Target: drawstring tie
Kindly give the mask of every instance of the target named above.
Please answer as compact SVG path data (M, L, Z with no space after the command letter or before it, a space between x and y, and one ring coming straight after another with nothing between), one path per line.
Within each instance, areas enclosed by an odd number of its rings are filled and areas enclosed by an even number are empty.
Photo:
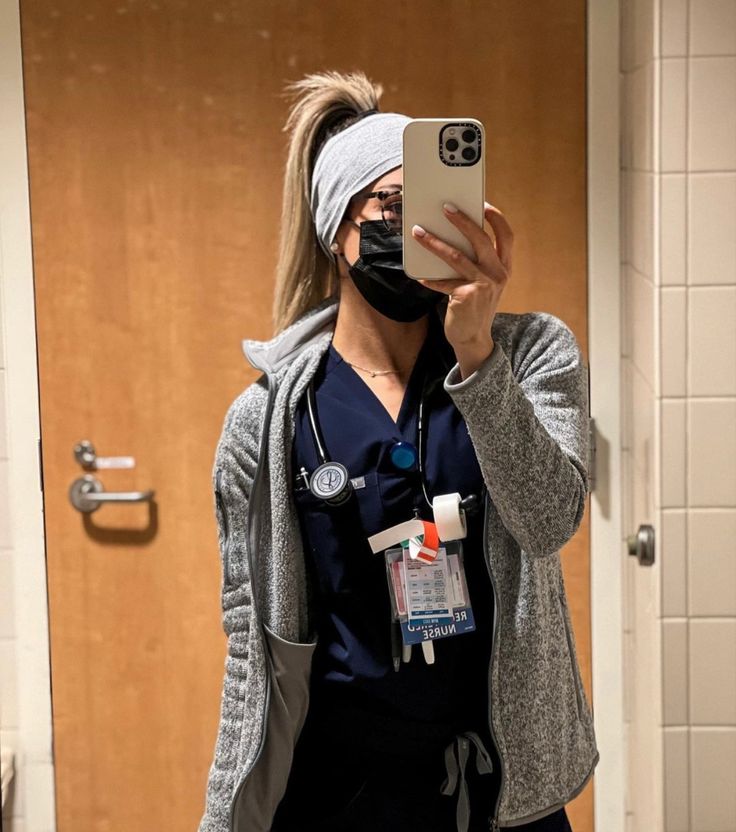
M465 776L465 768L469 754L471 740L476 748L476 768L479 774L491 773L493 769L491 758L481 739L475 731L466 731L455 736L445 749L444 755L447 777L441 786L441 794L450 795L455 792L459 774L459 790L456 814L458 832L467 832L469 826L470 808L468 788Z

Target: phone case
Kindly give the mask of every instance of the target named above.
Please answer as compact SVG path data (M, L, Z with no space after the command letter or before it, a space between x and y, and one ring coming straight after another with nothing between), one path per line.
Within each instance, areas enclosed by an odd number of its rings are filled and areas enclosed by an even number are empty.
M449 200L483 227L484 218L485 160L485 132L481 122L472 118L432 118L413 120L405 126L403 133L403 269L411 277L429 279L445 279L459 276L450 266L415 240L411 233L412 225L417 224L461 250L470 257L474 257L473 249L468 239L444 216L442 203ZM443 125L471 123L479 127L481 134L479 159L470 165L447 165L440 156L440 133Z

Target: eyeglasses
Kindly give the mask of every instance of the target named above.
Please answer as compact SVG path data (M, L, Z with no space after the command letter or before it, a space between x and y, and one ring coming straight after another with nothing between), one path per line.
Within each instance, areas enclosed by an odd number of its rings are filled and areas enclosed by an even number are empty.
M402 190L399 189L371 191L370 192L358 195L364 199L377 199L380 204L381 217L387 230L393 234L402 234Z

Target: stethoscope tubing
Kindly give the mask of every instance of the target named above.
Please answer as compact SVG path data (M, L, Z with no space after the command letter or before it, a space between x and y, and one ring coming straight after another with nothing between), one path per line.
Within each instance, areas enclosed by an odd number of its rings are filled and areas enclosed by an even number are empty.
M331 464L342 471L341 476L346 478L346 487L351 490L349 474L344 466L340 463L333 463L328 456L324 439L316 413L316 405L313 380L310 380L307 390L307 401L310 426L318 456L322 465ZM425 481L423 458L424 454L424 436L425 432L424 413L427 373L426 369L423 380L417 422L417 452L420 481L424 498L430 509L434 512L434 507L428 496ZM471 494L460 502L462 509L468 513L475 513L479 506L477 495ZM481 495L486 489L485 483L481 488ZM336 505L345 500L338 499ZM345 494L345 498L349 495Z
M307 390L307 401L309 421L317 453L321 464L325 464L331 461L327 454L326 445L317 416L313 379L310 379ZM428 497L425 484L423 460L424 416L425 394L427 375L426 370L423 381L418 413L417 426L417 447L418 465L423 495L426 502L431 510L432 504Z

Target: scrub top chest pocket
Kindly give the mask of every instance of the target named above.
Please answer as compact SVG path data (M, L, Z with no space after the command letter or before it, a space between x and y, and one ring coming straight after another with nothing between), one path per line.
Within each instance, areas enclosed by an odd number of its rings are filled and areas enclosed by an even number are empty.
M353 494L344 504L331 506L313 494L309 488L294 488L293 493L302 527L305 550L315 568L321 590L328 595L352 594L359 587L363 592L371 584L382 590L384 582L382 560L372 553L366 539L370 529L379 529L382 521L383 509L377 474L373 471L353 478Z

